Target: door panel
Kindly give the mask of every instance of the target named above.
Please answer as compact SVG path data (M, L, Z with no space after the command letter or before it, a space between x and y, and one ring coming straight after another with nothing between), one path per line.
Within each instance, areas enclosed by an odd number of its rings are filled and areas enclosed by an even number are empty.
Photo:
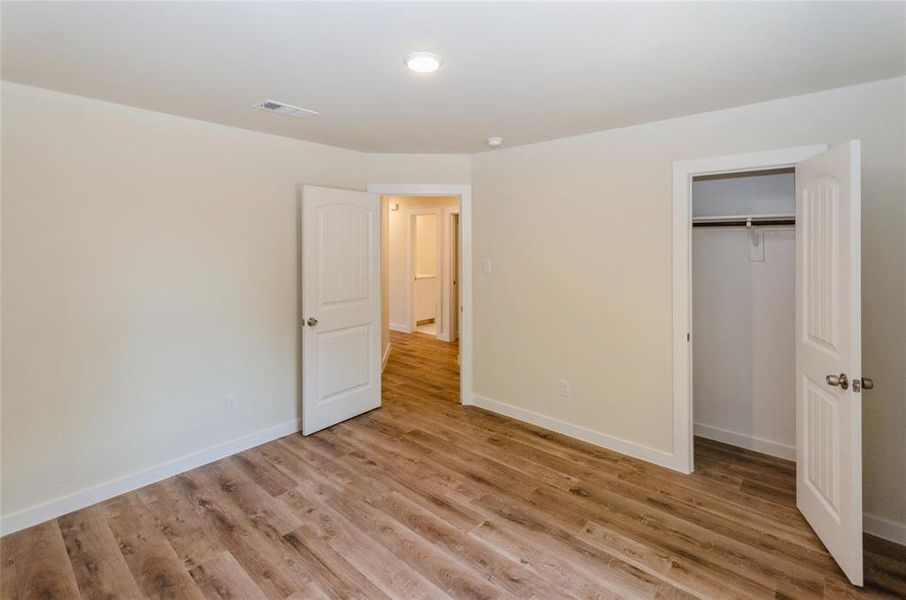
M806 376L805 421L809 424L806 434L805 446L810 449L808 461L803 467L804 480L810 491L820 501L827 512L835 522L839 522L840 501L839 496L839 471L840 455L839 408L836 399L824 389L825 382L815 382Z
M303 328L302 344L303 362L303 434L309 434L379 406L381 398L380 365L380 200L378 194L305 186L303 190L302 264Z
M316 254L318 279L318 310L330 304L368 301L370 292L369 277L370 257L368 248L372 216L366 209L356 206L326 204L317 207L317 241L318 245Z
M845 374L848 382L861 377L860 228L860 146L858 140L837 146L798 164L796 168L797 204L797 291L797 506L851 581L858 586L862 584L861 394L851 385L834 385L826 378Z
M416 310L415 315L416 324L426 320L433 319L439 320L436 315L436 296L437 278L434 276L417 276L414 285Z
M838 359L837 334L834 319L836 315L836 286L835 275L836 259L840 252L838 236L839 182L829 177L824 177L803 187L802 212L804 218L803 231L807 245L803 254L805 315L805 342L813 348L825 351L830 357Z
M318 374L320 393L317 406L340 399L372 383L369 370L369 352L371 344L371 327L366 325L347 328L337 329L329 332L317 334L317 344L316 354L318 362Z

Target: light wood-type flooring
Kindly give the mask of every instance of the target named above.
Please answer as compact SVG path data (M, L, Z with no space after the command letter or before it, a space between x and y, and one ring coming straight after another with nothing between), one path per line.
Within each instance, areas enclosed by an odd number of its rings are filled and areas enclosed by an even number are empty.
M376 598L829 598L906 596L905 548L866 535L866 588L851 587L795 508L795 464L705 440L696 441L698 471L689 477L478 409L459 406L456 347L425 335L392 334L393 351L384 375L384 407L308 437L292 435L3 538L0 595L4 598Z

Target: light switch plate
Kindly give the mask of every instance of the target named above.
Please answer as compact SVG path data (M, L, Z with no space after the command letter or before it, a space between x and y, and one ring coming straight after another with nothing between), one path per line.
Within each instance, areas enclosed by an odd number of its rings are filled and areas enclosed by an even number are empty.
M482 271L485 273L491 273L492 271L492 262L490 258L485 258L482 262Z

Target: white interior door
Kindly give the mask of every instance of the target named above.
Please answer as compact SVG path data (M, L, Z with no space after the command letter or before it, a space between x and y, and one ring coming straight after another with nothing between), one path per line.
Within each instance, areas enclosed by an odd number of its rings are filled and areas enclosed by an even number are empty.
M862 537L861 387L860 219L860 142L853 141L836 146L796 165L796 214L797 262L796 266L797 436L797 506L853 584L863 585Z
M380 406L381 401L380 304L380 200L379 194L309 186L303 188L302 264L303 372L303 398L302 415L303 431L306 435Z

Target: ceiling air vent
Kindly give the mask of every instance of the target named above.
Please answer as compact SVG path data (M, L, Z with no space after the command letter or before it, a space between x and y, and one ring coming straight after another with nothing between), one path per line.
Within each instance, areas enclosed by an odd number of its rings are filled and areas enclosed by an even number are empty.
M270 100L265 100L255 105L255 108L299 119L307 119L318 115L318 112Z

